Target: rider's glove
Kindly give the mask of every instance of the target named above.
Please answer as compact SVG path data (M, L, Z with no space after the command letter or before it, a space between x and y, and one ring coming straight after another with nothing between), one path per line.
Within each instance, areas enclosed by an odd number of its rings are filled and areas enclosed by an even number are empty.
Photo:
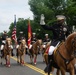
M44 14L41 14L40 23L40 25L45 25L44 18L45 20Z

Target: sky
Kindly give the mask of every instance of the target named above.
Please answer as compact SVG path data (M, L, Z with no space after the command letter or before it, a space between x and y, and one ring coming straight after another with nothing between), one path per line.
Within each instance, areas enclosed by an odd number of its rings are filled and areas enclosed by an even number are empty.
M26 19L30 17L30 19L33 19L33 14L31 10L30 12L30 6L28 4L28 0L0 0L0 32L3 32L5 29L5 31L9 31L9 27L12 22L14 22L14 15L16 15L16 20L18 20L18 18L22 18Z

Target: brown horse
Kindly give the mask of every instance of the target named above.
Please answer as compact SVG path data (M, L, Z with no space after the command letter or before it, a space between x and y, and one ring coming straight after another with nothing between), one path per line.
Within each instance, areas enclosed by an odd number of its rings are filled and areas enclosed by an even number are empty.
M43 50L43 59L47 67L48 63L48 54L49 48L51 44L51 42L52 41L48 42ZM52 67L52 73L54 71L54 67ZM58 72L58 71L57 70L57 72Z
M32 64L33 62L33 57L34 59L34 64L36 64L37 55L38 55L39 48L41 48L42 40L40 39L41 40L37 40L34 44L33 42L32 47L29 51L30 53L30 58Z
M51 41L49 42L45 45L43 44L41 48L43 60L43 62L45 62L47 66L48 62L48 48L50 47Z
M22 39L20 44L17 50L17 63L19 63L24 66L24 59L26 52L26 40L24 39Z
M11 38L6 38L6 42L3 49L3 53L2 58L4 58L6 61L6 66L9 67L10 67L10 58L12 50L11 47L12 43ZM2 64L2 61L1 62Z
M76 75L76 32L75 32L71 34L70 34L65 41L66 42L61 43L55 51L54 49L54 62L53 66L60 70L62 75L65 75L65 72L69 72L70 74L71 75ZM60 73L56 74L59 75L59 74ZM55 66L56 65L58 66Z

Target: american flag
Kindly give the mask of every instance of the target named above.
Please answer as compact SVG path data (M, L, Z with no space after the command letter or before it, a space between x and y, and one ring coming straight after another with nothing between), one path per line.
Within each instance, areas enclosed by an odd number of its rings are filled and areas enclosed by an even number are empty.
M16 42L17 41L16 34L16 15L13 17L15 18L14 21L14 27L12 33L12 39Z

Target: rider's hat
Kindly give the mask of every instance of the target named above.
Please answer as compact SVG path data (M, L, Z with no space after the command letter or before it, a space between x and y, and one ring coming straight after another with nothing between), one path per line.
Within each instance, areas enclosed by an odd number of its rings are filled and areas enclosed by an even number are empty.
M23 31L18 32L21 34L23 34Z
M36 33L33 33L34 36Z
M63 15L58 15L56 16L57 20L61 20L65 19L65 16Z
M48 34L45 34L45 36L48 36Z
M4 31L4 33L7 33L7 31Z

